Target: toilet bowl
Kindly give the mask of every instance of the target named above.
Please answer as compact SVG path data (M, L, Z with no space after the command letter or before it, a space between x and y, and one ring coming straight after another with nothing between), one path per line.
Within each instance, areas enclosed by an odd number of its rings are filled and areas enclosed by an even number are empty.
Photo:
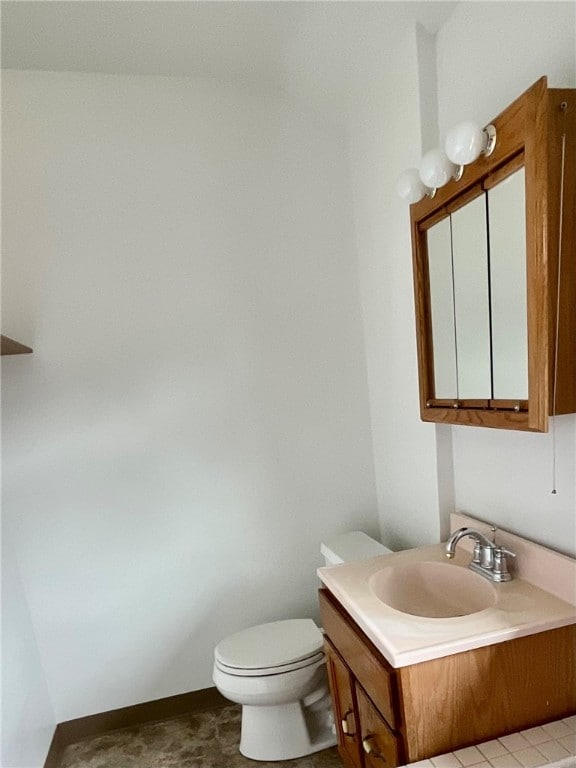
M295 759L335 745L336 740L321 631L311 619L290 619L260 625L243 630L221 641L216 648L213 673L214 684L225 698L242 705L240 752L253 760L268 761ZM391 552L361 532L351 532L322 545L322 552L328 565Z
M269 761L290 759L303 756L333 745L335 741L332 725L330 701L325 664L322 633L310 618L280 621L252 627L235 634L221 642L216 648L213 679L217 688L224 697L242 705L242 719L240 751L244 756L257 760Z

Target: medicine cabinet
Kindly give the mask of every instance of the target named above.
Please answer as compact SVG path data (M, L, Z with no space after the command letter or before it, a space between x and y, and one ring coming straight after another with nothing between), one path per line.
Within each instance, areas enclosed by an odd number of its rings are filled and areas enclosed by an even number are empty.
M425 421L546 432L549 414L576 413L576 178L576 89L549 89L543 77L492 121L496 129L496 146L493 152L464 167L462 176L411 206L411 215L421 417Z

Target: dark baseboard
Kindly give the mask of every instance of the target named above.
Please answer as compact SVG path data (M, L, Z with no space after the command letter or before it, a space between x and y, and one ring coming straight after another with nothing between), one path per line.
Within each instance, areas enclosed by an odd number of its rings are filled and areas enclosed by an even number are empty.
M200 713L207 710L222 707L230 703L215 688L213 687L196 691L84 717L68 721L58 724L43 768L58 768L63 751L68 746L88 738L95 737L111 731L142 725L188 714Z
M59 732L59 726L57 726L54 733L47 756L45 760L43 768L59 768L63 754L64 748Z

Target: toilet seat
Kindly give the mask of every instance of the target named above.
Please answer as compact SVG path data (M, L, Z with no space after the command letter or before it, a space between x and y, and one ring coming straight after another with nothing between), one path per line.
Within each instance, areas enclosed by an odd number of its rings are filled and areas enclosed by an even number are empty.
M312 665L323 660L324 656L324 652L320 651L297 661L270 667L250 668L244 668L234 667L215 660L215 665L219 670L228 674L246 677L252 677L276 675L304 668Z
M323 638L322 633L311 619L292 619L258 625L241 631L223 640L215 649L215 658L216 666L226 673L242 676L252 676L278 674L307 666L323 658Z

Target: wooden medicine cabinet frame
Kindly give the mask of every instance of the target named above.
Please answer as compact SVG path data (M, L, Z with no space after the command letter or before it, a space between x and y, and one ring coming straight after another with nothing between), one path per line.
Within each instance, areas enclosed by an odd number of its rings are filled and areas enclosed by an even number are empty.
M497 139L493 153L465 166L461 179L450 183L410 207L411 223L421 419L432 422L542 432L547 432L549 414L576 413L576 89L548 89L546 77L542 77L491 122L496 127ZM442 400L434 397L434 364L426 230L522 166L525 171L526 265L528 363L528 400ZM562 240L559 244L562 152L565 131L564 158Z

